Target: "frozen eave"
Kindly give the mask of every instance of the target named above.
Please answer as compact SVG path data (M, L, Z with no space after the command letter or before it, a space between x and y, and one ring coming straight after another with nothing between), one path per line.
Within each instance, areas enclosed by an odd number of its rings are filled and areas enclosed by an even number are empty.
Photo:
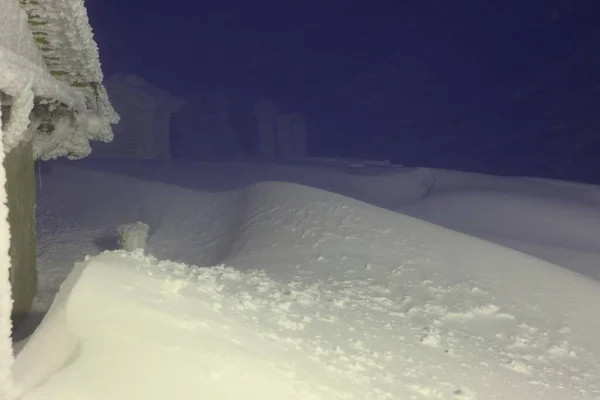
M86 109L86 102L84 94L78 90L65 83L52 78L44 69L13 53L0 48L0 64L2 68L0 71L0 90L13 97L18 96L25 86L30 86L35 97L51 99L66 105L74 110L83 111Z
M86 11L82 0L20 0L22 6L28 16L30 28L52 74L70 83L101 82L103 78L99 60L98 48L93 38Z
M100 63L98 48L94 39L83 0L20 0L22 7L27 14L30 29L51 75L57 79L81 90L86 98L87 108L99 112L111 123L116 123L119 119L110 104L103 86L103 76Z
M94 41L83 0L0 0L0 7L4 14L0 28L0 89L12 98L11 112L7 131L4 136L5 150L8 151L24 139L33 138L35 157L45 159L66 156L73 158L85 157L90 151L89 140L111 141L112 135L111 124L117 123L119 118L110 103L104 86L97 45ZM38 130L34 118L30 122L30 114L34 106L35 99L38 123L42 120L62 129L44 134ZM51 104L47 110L41 110L44 118L40 118L39 104ZM59 106L61 113L53 112Z

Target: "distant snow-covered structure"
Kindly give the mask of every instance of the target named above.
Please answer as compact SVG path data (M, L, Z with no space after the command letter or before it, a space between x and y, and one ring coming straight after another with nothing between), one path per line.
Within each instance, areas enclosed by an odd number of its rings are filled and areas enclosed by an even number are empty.
M166 91L155 87L141 77L134 74L118 73L107 80L106 87L112 101L122 120L115 128L115 139L109 143L98 143L94 145L92 157L123 158L162 159L171 158L170 143L170 123L171 115L183 106L183 100L172 95Z
M240 141L231 121L229 101L225 94L219 93L213 96L199 96L186 103L182 109L173 116L177 127L174 138L178 156L186 158L211 159L238 155L243 152Z
M295 113L279 114L275 121L277 144L277 154L281 157L306 157L306 135L307 137L306 121L304 117Z
M13 359L11 332L12 321L22 320L29 312L36 289L35 220L35 188L34 159L46 160L64 156L74 159L87 156L91 151L89 142L93 140L110 141L113 136L111 125L117 123L119 118L110 103L104 86L97 45L94 40L83 0L0 0L0 169L0 266L0 399L13 400L18 394L12 382L10 369Z
M293 113L280 114L273 103L268 101L261 101L256 103L254 109L257 121L257 146L256 151L258 156L265 157L290 158L306 156L306 143L307 135L306 122L305 118L300 115Z
M256 154L260 157L274 157L276 154L276 130L275 123L277 115L277 110L274 104L268 101L261 101L256 103L254 108L257 124L257 135Z

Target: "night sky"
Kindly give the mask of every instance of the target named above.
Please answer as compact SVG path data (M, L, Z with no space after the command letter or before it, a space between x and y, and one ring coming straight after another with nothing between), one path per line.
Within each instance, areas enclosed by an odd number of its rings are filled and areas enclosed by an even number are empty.
M600 3L596 0L475 0L353 1L349 0L257 1L226 0L196 1L86 0L106 75L119 71L139 73L151 83L183 98L219 90L226 92L232 102L234 123L247 149L252 145L255 126L250 114L254 102L265 98L274 101L280 109L305 115L309 126L309 154L315 156L336 156L386 160L405 165L440 167L501 174L536 175L600 183Z

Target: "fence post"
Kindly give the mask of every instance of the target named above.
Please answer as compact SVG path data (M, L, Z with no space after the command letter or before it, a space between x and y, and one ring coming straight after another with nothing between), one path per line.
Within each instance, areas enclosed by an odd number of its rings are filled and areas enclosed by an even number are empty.
M37 287L36 249L35 242L35 215L36 193L35 175L32 142L26 140L5 155L4 166L6 173L6 187L9 207L8 218L11 236L9 253L11 260L10 281L12 286L13 302L12 316L14 323L18 323L24 319L30 311Z

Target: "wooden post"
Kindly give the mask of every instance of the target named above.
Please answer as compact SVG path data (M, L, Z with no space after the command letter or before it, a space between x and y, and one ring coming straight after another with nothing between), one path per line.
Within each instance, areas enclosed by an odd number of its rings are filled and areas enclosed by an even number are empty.
M10 280L12 285L13 303L12 317L15 324L20 322L27 316L30 311L37 287L36 251L35 242L35 214L36 192L34 162L31 140L22 143L7 154L4 161L7 181L6 185L8 200L9 213L8 217L11 236L9 253L12 265L10 272Z
M11 262L9 254L10 242L10 229L8 219L8 207L6 177L6 172L4 168L4 163L5 158L4 149L4 126L7 119L8 107L3 105L7 99L1 91L0 94L0 160L3 162L0 165L0 356L0 399L13 399L17 398L12 372L12 368L14 363L14 352L12 338L13 329L12 316L12 286L10 280Z

